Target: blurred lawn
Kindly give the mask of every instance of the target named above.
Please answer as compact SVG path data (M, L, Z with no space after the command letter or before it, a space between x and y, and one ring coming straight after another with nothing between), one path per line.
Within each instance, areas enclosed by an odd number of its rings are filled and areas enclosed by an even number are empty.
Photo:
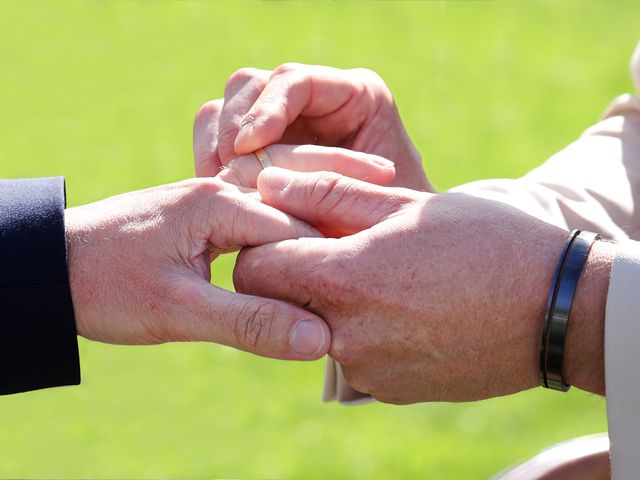
M225 78L242 65L272 68L286 61L373 68L387 80L434 183L441 188L484 177L521 175L572 140L595 119L614 95L632 90L626 64L638 36L637 1L569 1L557 2L196 2L61 2L5 1L0 3L0 169L2 177L66 175L70 206L89 202L109 195L191 176L191 121L201 102L222 95ZM606 429L605 401L574 390L566 396L539 390L472 404L429 404L406 407L372 405L353 408L319 403L323 363L301 364L265 360L217 346L201 344L148 347L119 347L81 341L83 385L0 398L0 476L4 478L305 478L485 478L557 441ZM215 264L217 282L228 287L232 257Z

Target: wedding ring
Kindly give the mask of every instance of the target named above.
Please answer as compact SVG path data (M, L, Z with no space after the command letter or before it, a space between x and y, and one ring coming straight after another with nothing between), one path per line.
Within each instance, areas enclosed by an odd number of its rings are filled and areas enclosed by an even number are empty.
M269 167L273 165L268 155L264 149L260 148L256 150L255 149L254 153L258 159L264 169Z

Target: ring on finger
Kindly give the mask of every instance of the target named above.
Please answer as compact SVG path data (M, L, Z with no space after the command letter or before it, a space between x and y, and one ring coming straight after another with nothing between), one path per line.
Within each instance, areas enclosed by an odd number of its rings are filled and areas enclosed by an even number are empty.
M255 149L254 153L258 159L264 169L274 165L273 164L270 158L266 152L264 148L260 148L256 150Z

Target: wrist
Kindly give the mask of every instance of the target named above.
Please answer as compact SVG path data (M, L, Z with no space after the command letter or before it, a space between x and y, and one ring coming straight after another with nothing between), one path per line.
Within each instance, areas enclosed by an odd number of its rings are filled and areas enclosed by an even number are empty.
M592 247L586 261L579 280L569 319L565 348L564 373L567 383L583 390L604 395L604 328L606 300L611 269L615 253L615 245L605 241L596 241Z
M79 237L81 237L79 222L76 214L77 208L65 209L64 216L67 255L67 268L72 301L76 324L76 330L79 335L83 336L82 319L82 309L80 308L81 296L78 290L78 274L77 270L78 256L78 249Z

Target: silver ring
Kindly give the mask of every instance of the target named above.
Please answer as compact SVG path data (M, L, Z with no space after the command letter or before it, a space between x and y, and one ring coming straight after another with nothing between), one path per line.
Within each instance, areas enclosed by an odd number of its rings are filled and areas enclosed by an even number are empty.
M260 148L256 150L255 149L254 153L258 159L264 169L273 166L271 160L266 152L263 148Z

